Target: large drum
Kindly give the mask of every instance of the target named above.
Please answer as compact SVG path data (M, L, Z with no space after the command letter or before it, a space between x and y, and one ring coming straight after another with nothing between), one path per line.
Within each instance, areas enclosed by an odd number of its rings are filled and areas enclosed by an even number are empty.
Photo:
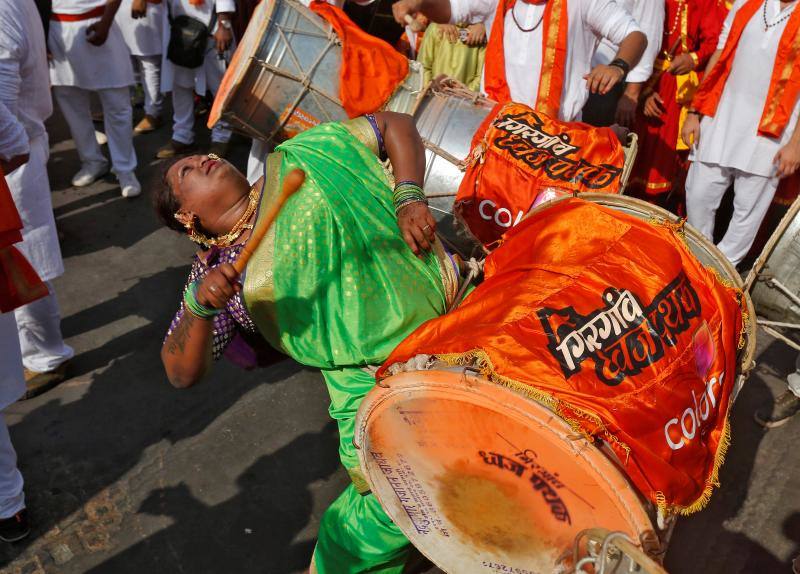
M322 18L295 0L264 0L257 7L222 82L209 118L209 126L223 119L234 129L260 140L284 139L320 123L347 119L339 94L339 77L342 59L341 44L331 26ZM411 113L423 91L423 77L420 65L411 61L409 75L385 105L387 110Z
M464 163L470 152L472 140L479 127L497 103L472 91L461 84L452 80L446 79L430 85L414 113L417 128L427 149L426 158L425 190L432 211L439 225L437 230L447 244L466 257L481 249L455 218L453 212L454 200L463 177ZM625 162L621 179L623 193L631 173L638 150L638 137L631 132L624 147Z
M366 479L388 514L422 553L447 573L460 574L499 572L525 574L580 571L591 563L595 571L664 573L658 564L666 549L673 522L664 519L633 485L623 464L605 441L588 439L554 412L512 384L499 385L480 374L486 363L453 367L440 360L418 356L384 379L364 400L358 414L355 440ZM678 219L664 210L632 198L602 194L582 194L585 199L646 221L678 224ZM694 230L686 226L684 238L695 257L731 285L742 286L739 276L722 254ZM754 331L750 325L744 329L743 345L736 356L736 389L740 388L752 363L755 346ZM558 199L535 209L529 218L563 201ZM746 309L753 309L745 293Z
M792 205L768 241L755 263L746 280L746 287L749 291L758 316L757 323L769 333L785 342L795 349L800 350L800 344L785 333L800 329L800 241L800 198Z

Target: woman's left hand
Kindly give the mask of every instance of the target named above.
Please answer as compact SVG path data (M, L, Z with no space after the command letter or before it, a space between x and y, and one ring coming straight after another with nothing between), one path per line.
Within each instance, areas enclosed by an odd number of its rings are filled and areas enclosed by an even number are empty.
M398 225L404 240L416 255L420 256L422 252L430 250L435 237L435 233L436 223L427 205L424 202L420 201L406 205L401 209L398 215Z

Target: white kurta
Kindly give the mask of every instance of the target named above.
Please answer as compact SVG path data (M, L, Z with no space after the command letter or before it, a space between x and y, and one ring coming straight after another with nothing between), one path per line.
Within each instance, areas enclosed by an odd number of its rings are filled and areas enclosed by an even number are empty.
M195 93L204 94L211 88L215 90L226 67L225 61L220 61L214 45L213 38L209 38L209 44L203 65L194 69L186 68L174 65L166 56L170 30L168 25L164 27L161 91L165 93L171 91L174 84L185 87L194 87ZM235 12L235 0L208 0L199 6L191 5L188 0L163 0L169 4L169 13L173 17L184 14L197 19L207 25L211 23L213 13ZM229 48L228 55L233 53L235 43ZM211 33L215 32L218 20Z
M11 115L24 129L30 156L28 163L5 176L24 226L23 241L19 247L44 281L50 280L62 274L64 269L54 221L47 170L49 147L44 122L53 112L49 86L45 43L40 18L33 0L0 0L0 99L8 109ZM0 154L7 157L8 153L0 149Z
M568 47L559 115L560 119L570 121L577 119L589 95L584 76L591 71L591 61L599 40L606 37L612 44L619 44L627 35L640 29L633 17L616 0L568 0ZM518 0L513 11L509 10L505 16L504 33L505 72L512 100L532 106L535 106L542 64L542 41L543 27L541 23L534 31L524 32L514 22L515 15L520 27L527 29L533 28L543 16L545 4L535 5ZM490 35L497 7L497 0L451 0L452 23L483 21Z
M644 83L652 76L654 63L659 51L662 40L665 11L665 3L661 0L619 0L619 4L623 6L634 18L647 38L648 45L639 63L631 69L625 81L631 83ZM618 50L618 44L615 44L604 38L598 46L592 61L592 67L600 64L607 65L614 59Z
M126 44L133 56L148 56L161 55L164 30L168 25L166 4L162 1L158 4L147 2L146 17L135 19L131 16L132 0L122 0L115 19L119 26Z
M730 72L714 117L704 117L701 122L699 143L690 156L690 160L737 169L747 173L768 177L776 176L776 169L773 160L780 149L787 144L797 124L800 111L800 100L796 103L788 125L779 139L758 136L758 127L765 106L778 45L787 21L783 22L764 31L763 13L760 9L751 19L743 31L735 54ZM781 12L779 0L765 0L767 4L767 22L775 22L796 8L797 1ZM718 45L718 50L723 48L729 34L735 13L746 0L737 0L725 21Z
M52 86L74 86L89 90L125 87L133 84L134 80L130 54L118 25L113 22L106 41L102 46L94 46L87 41L86 31L90 24L100 21L100 17L76 22L62 22L51 20L49 28L48 45L52 54L50 65L50 75ZM75 14L85 13L96 7L105 5L106 0L52 0L52 13Z

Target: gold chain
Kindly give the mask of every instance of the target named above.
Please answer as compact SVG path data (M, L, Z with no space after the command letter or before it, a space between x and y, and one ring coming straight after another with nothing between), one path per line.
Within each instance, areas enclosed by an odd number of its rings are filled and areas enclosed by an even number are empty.
M212 237L208 237L198 231L194 227L194 220L185 224L190 239L199 245L226 247L234 243L246 229L253 229L253 224L248 222L256 210L260 196L257 185L253 185L250 190L249 195L249 203L244 213L230 231L223 235Z

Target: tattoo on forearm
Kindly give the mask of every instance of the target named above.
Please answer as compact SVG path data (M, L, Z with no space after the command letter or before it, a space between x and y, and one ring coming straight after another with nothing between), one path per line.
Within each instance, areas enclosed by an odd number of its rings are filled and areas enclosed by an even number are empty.
M168 353L173 355L178 354L183 354L187 343L190 337L190 331L196 319L192 313L185 311L178 325L173 332L169 339L167 349Z

